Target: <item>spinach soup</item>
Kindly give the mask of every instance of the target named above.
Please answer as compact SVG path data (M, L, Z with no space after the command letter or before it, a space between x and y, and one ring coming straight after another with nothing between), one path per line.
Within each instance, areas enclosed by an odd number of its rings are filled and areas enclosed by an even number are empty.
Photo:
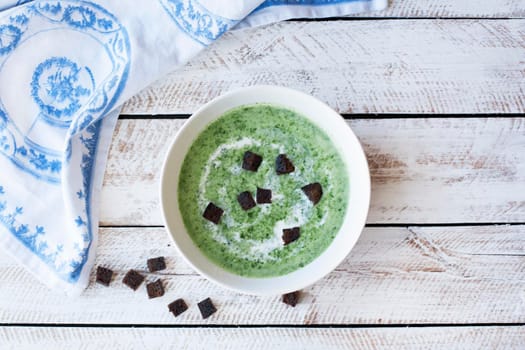
M229 111L208 125L193 142L184 160L179 178L178 195L179 205L184 224L193 241L206 256L216 264L235 274L248 277L270 277L284 275L305 266L321 254L331 243L341 226L346 212L349 187L347 168L338 152L327 135L309 120L291 110L267 104L257 104L239 107Z

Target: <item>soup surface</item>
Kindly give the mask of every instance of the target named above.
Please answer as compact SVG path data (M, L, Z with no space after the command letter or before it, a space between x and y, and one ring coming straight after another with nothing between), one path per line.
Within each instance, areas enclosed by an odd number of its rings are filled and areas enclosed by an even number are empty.
M186 229L194 242L204 254L216 264L233 273L248 277L266 277L284 275L305 266L321 254L333 240L342 224L346 212L349 187L348 171L339 154L327 135L309 120L293 111L272 105L258 104L239 107L229 111L206 127L193 143L183 162L179 179L178 196L180 210ZM256 202L258 188L271 190L271 203L258 203L246 211L240 204L238 195L248 191ZM263 158L256 170L245 170L243 162L246 152L251 152ZM210 202L223 211L217 224L202 216ZM282 174L276 172L276 159L283 154L293 165L293 171ZM322 196L316 204L302 188L317 182L322 189ZM301 234L286 245L283 239L283 230L298 228Z

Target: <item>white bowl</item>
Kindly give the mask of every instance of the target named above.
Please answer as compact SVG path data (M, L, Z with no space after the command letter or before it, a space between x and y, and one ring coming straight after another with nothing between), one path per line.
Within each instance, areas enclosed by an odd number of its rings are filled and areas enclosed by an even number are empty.
M336 268L348 254L357 241L366 221L370 198L370 178L367 162L360 143L342 117L324 103L307 94L283 87L269 86L254 86L233 91L214 99L203 106L191 116L175 137L168 151L162 171L160 193L163 219L168 232L179 252L193 268L208 279L220 285L240 292L257 295L273 295L286 293L304 288L322 278ZM208 124L235 107L257 103L265 103L284 107L297 112L310 120L329 136L345 162L349 173L349 192L347 212L340 230L326 250L309 264L286 275L275 277L257 278L245 277L234 274L220 267L207 258L192 241L185 228L179 208L178 197L178 179L184 158L192 143Z

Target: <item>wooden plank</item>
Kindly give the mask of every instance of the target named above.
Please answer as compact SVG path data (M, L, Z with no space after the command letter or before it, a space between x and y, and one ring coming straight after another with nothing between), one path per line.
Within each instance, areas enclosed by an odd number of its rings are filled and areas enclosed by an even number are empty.
M194 273L178 255L162 228L118 228L101 230L96 264L111 267L117 274L110 288L92 282L87 290L76 300L49 291L20 266L4 255L0 255L0 319L4 323L156 324L179 324L280 325L361 324L510 323L525 322L525 226L482 226L478 227L447 227L367 228L349 256L334 272L305 290L299 304L294 309L282 303L279 297L258 297L238 294L217 286ZM167 256L168 270L146 277L150 282L160 276L165 282L166 296L148 301L144 285L134 292L120 282L130 267L146 273L146 259L160 255ZM209 296L217 306L218 312L205 321L201 319L196 303ZM168 311L167 304L179 297L185 298L190 310L175 319Z
M446 327L418 328L392 328L344 329L266 328L230 328L106 328L5 327L0 329L0 344L5 344L4 349L69 349L73 348L92 349L153 349L174 348L183 350L192 349L222 349L226 350L243 349L263 350L276 348L283 349L364 349L459 349L463 350L484 348L497 349L522 349L525 345L525 327L470 327L452 328Z
M189 64L163 78L131 99L125 104L122 112L126 114L152 114L191 113L207 101L234 88L258 84L284 85L312 94L343 113L525 113L525 81L523 73L525 66L525 20L392 20L378 21L288 22L252 29L228 33Z
M525 135L525 118L485 118L473 119L368 119L350 120L349 124L362 142L369 161L372 179L372 199L368 223L525 222L525 216ZM113 140L105 176L101 200L101 221L103 225L162 225L160 210L158 206L158 183L163 158L172 139L183 124L183 120L132 120L119 121Z
M371 13L367 12L354 15L351 17L372 17L383 18L394 17L401 18L405 17L428 18L434 17L447 18L466 18L471 17L494 18L521 18L525 17L525 0L492 0L488 1L468 0L391 0L387 9Z

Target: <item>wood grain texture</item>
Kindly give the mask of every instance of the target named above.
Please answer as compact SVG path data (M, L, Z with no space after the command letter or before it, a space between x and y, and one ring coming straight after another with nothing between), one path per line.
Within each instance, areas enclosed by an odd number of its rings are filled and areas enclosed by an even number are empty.
M354 17L373 17L382 18L395 17L399 18L410 17L421 17L426 18L430 17L451 18L466 18L471 17L494 18L521 18L525 17L525 0L492 0L488 1L468 0L391 0L387 9L375 12L361 13L351 16Z
M282 303L279 297L258 297L238 294L216 286L193 272L176 252L163 228L118 228L101 230L96 264L114 269L116 276L109 288L92 282L80 298L72 299L49 291L21 267L4 255L0 255L0 320L4 323L152 324L212 324L247 325L392 324L445 323L525 323L525 226L481 226L477 227L449 227L367 228L346 260L333 272L320 281L304 290L299 303L294 309ZM147 280L152 281L159 277L163 279L166 287L166 296L148 301L144 285L134 292L120 282L130 268L146 273L146 259L161 255L167 257L168 270L148 275ZM219 310L206 321L201 319L196 303L210 296ZM167 304L180 297L185 298L190 310L175 319L168 311Z
M6 327L0 329L0 344L4 344L3 349L119 349L178 349L182 350L197 349L250 349L254 350L281 349L285 350L306 349L338 350L343 349L448 349L453 350L484 349L523 349L525 345L525 327L514 327L408 328L342 329L262 328L236 329L206 328L172 329L146 328L42 328L30 327L26 328Z
M363 119L347 121L362 142L368 158L372 179L372 199L368 222L373 223L525 222L525 216L525 127L525 118L478 118L472 119ZM134 119L119 121L114 137L107 166L101 200L101 221L103 225L162 225L158 197L161 166L168 147L184 120L151 120Z
M228 33L190 63L162 79L128 101L124 106L122 114L151 114L192 113L205 102L234 88L259 84L283 85L307 92L321 99L342 113L525 113L525 20L512 20L456 20L452 21L432 20L339 21L329 22L286 22L264 27Z

